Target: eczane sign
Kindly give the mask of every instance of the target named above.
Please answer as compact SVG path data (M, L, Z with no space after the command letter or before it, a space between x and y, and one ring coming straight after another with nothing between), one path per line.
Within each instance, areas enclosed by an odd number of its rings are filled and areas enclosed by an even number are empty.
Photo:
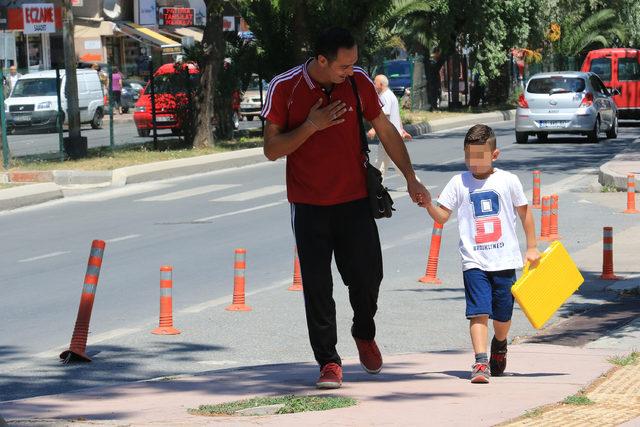
M24 34L28 34L51 33L55 32L55 22L54 5L50 3L40 3L38 4L23 4L22 6L23 12Z

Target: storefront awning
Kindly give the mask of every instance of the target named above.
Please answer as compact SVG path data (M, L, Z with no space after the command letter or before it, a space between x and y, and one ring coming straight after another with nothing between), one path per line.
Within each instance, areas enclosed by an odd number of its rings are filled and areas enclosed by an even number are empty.
M103 36L113 36L114 31L116 28L116 23L109 21L100 21L90 22L85 20L80 23L76 23L74 26L74 36L77 38L99 38Z
M169 38L149 28L130 22L122 22L120 25L120 30L129 36L134 38L144 43L149 43L162 48L162 55L179 54L182 52L182 45Z
M194 40L198 42L202 42L203 35L203 31L199 29L188 27L178 27L173 29L173 32L181 36L193 37Z

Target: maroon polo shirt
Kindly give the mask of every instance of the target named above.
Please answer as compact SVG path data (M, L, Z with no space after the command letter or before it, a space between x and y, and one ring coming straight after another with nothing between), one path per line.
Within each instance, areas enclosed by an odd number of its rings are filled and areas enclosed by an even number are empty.
M270 83L262 115L267 120L288 132L302 125L306 120L312 106L321 98L323 107L337 100L344 101L348 110L343 116L344 122L316 132L303 143L297 150L287 156L286 178L288 198L289 202L317 205L332 205L347 202L366 197L367 193L356 105L356 100L349 79L340 84L335 84L330 94L325 92L321 86L310 77L306 70L310 60L303 64L275 77ZM361 102L364 117L371 122L381 113L381 105L373 83L364 70L354 66L354 74Z

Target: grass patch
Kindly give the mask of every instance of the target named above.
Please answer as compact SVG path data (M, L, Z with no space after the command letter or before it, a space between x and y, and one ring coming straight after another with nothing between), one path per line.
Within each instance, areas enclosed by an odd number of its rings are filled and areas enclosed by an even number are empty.
M635 351L625 356L615 356L608 359L609 362L618 366L624 366L637 365L640 360L640 352Z
M601 187L601 192L604 193L614 192L618 192L618 190L615 186L611 185L605 185Z
M286 395L288 396L264 397L259 397L243 400L213 405L202 405L196 409L189 409L188 412L194 415L217 416L224 416L233 415L236 411L244 409L262 406L284 404L285 406L278 411L278 414L283 414L313 411L320 411L347 407L356 405L357 401L353 398L332 396L302 396Z
M587 405L591 405L595 403L586 396L584 395L577 394L575 395L569 396L563 400L564 405L565 404L572 405L577 405L582 406Z
M534 409L525 411L524 417L529 418L535 418L540 416L545 412L540 408L536 408Z
M264 141L261 136L249 136L227 141L218 141L214 147L200 148L186 148L180 146L181 142L177 139L158 140L158 149L154 149L152 142L136 145L117 146L112 151L110 147L99 147L89 149L87 158L76 160L66 160L62 163L58 159L58 154L43 156L29 156L12 159L12 170L34 170L38 171L59 170L82 170L86 171L109 170L141 164L199 156L243 149L261 147Z

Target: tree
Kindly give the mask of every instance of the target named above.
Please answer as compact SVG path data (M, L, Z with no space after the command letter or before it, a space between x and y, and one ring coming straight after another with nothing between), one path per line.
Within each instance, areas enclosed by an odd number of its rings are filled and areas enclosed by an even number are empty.
M211 120L215 111L213 103L216 83L224 59L225 47L222 26L223 0L205 0L207 13L205 30L203 34L202 47L202 60L199 64L200 72L200 89L197 93L194 105L195 123L195 133L193 137L193 146L199 148L214 145L214 138Z

